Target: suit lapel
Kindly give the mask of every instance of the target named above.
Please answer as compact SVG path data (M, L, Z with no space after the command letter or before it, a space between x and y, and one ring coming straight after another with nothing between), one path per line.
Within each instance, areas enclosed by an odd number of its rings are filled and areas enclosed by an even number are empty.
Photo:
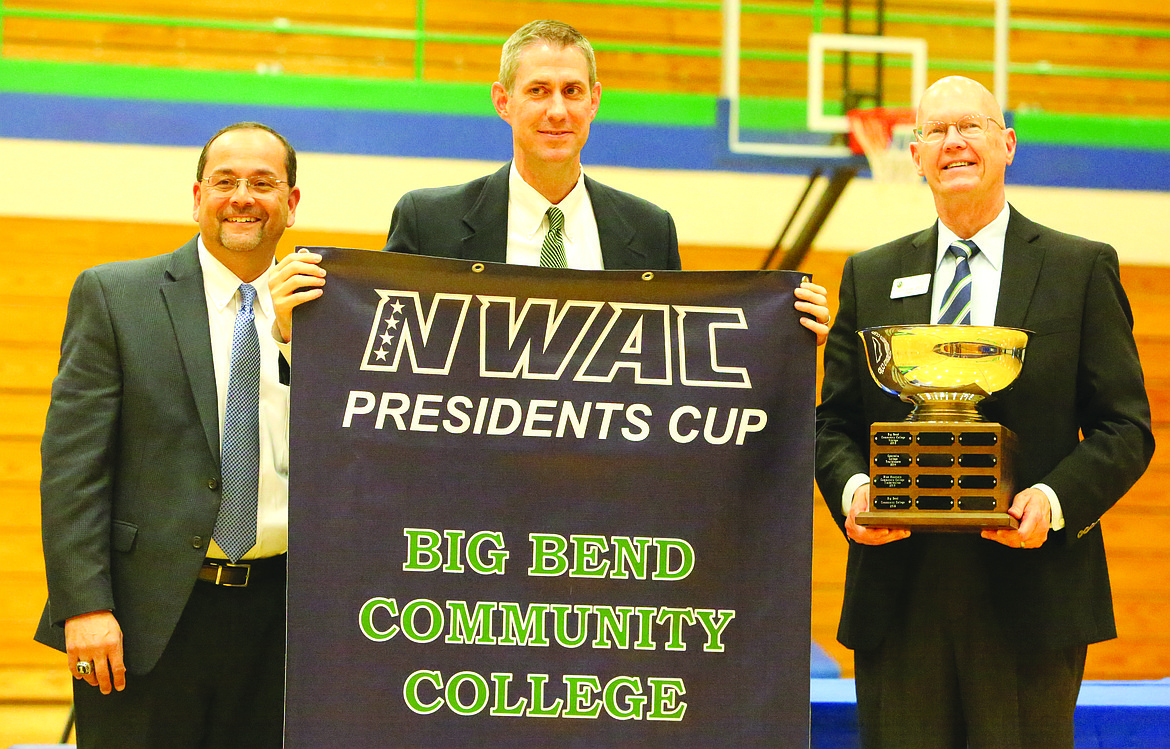
M173 253L161 285L161 291L169 313L174 333L199 417L203 425L212 455L219 455L219 424L215 381L206 298L196 239L192 240Z
M610 190L591 179L586 174L585 183L597 227L604 268L608 270L638 268L647 267L644 252L633 244L637 229L628 222L623 212L618 207Z
M1017 212L1013 206L1010 210L1009 224L1005 238L1005 248L995 320L997 325L1011 327L1022 327L1039 279L1045 252L1043 247L1036 241L1040 234L1037 225Z
M462 218L467 232L462 241L462 257L502 263L507 261L508 204L509 194L508 180L511 166L510 162L488 178L476 202ZM634 244L636 231L616 204L610 191L585 175L585 182L598 230L604 269L640 268L645 266L645 256Z
M898 324L918 324L931 322L931 305L938 238L937 223L914 236L911 240L912 250L901 254L900 277L905 278L930 274L931 284L925 293L903 298L900 304L895 305Z
M462 258L503 263L507 261L507 240L510 161L486 180L484 187L475 203L462 219L467 232L462 239Z

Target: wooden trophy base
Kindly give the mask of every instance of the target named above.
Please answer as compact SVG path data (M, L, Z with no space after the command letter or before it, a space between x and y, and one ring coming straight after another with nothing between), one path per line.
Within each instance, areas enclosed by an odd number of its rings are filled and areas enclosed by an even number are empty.
M878 422L871 425L871 466L870 511L859 513L855 521L862 526L908 528L924 531L977 531L985 529L1015 529L1019 522L1006 513L1015 494L1012 461L1016 443L1016 435L1001 424L982 422Z

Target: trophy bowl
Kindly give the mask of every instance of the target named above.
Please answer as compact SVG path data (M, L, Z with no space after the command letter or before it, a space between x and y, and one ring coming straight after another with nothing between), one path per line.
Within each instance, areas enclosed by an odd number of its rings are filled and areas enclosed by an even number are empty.
M918 324L869 328L858 332L865 346L870 372L879 388L915 406L906 421L944 421L975 422L984 420L975 407L983 400L1007 387L1017 378L1021 370L1030 331L1008 327L990 326Z

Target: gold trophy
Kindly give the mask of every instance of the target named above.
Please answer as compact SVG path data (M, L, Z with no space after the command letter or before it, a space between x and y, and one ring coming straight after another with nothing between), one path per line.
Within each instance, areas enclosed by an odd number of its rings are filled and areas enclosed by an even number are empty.
M859 332L865 346L870 371L879 388L915 406L904 422L877 422L871 425L870 510L857 515L859 526L904 527L926 531L977 531L986 528L1016 528L1019 522L1006 513L1015 494L1012 458L1017 436L1003 425L986 421L976 408L982 400L1009 386L1021 372L1029 331L1006 327L922 324L871 328Z

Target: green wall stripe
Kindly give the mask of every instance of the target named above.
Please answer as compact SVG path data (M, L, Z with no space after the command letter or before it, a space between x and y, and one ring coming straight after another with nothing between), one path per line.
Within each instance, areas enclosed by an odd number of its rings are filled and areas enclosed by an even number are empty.
M211 102L321 108L421 112L495 117L490 101L490 83L479 84L407 81L395 79L367 79L224 71L204 71L112 65L14 60L0 60L0 91L170 101ZM607 121L709 127L715 124L716 98L708 95L606 90L602 100Z
M1017 111L1014 115L1014 126L1022 142L1034 142L1051 144L1143 149L1148 150L1170 150L1170 120L1146 118L1074 115L1040 112Z
M250 72L188 70L129 66L13 60L0 60L0 89L14 92L170 101L209 102L319 108L409 111L435 111L453 114L483 114L488 95L487 86L452 83L421 83L413 81L308 76L288 74L267 75Z
M451 83L329 77L286 74L267 75L248 72L204 71L112 65L0 59L0 91L96 97L320 108L326 109L419 112L493 117L488 84ZM1014 123L1024 142L1163 150L1170 150L1170 120L1074 115L1021 111L1014 114ZM602 104L605 121L654 125L709 127L716 125L716 97L699 94L641 92L610 89L603 92ZM743 97L740 110L742 127L771 130L804 130L805 101Z

